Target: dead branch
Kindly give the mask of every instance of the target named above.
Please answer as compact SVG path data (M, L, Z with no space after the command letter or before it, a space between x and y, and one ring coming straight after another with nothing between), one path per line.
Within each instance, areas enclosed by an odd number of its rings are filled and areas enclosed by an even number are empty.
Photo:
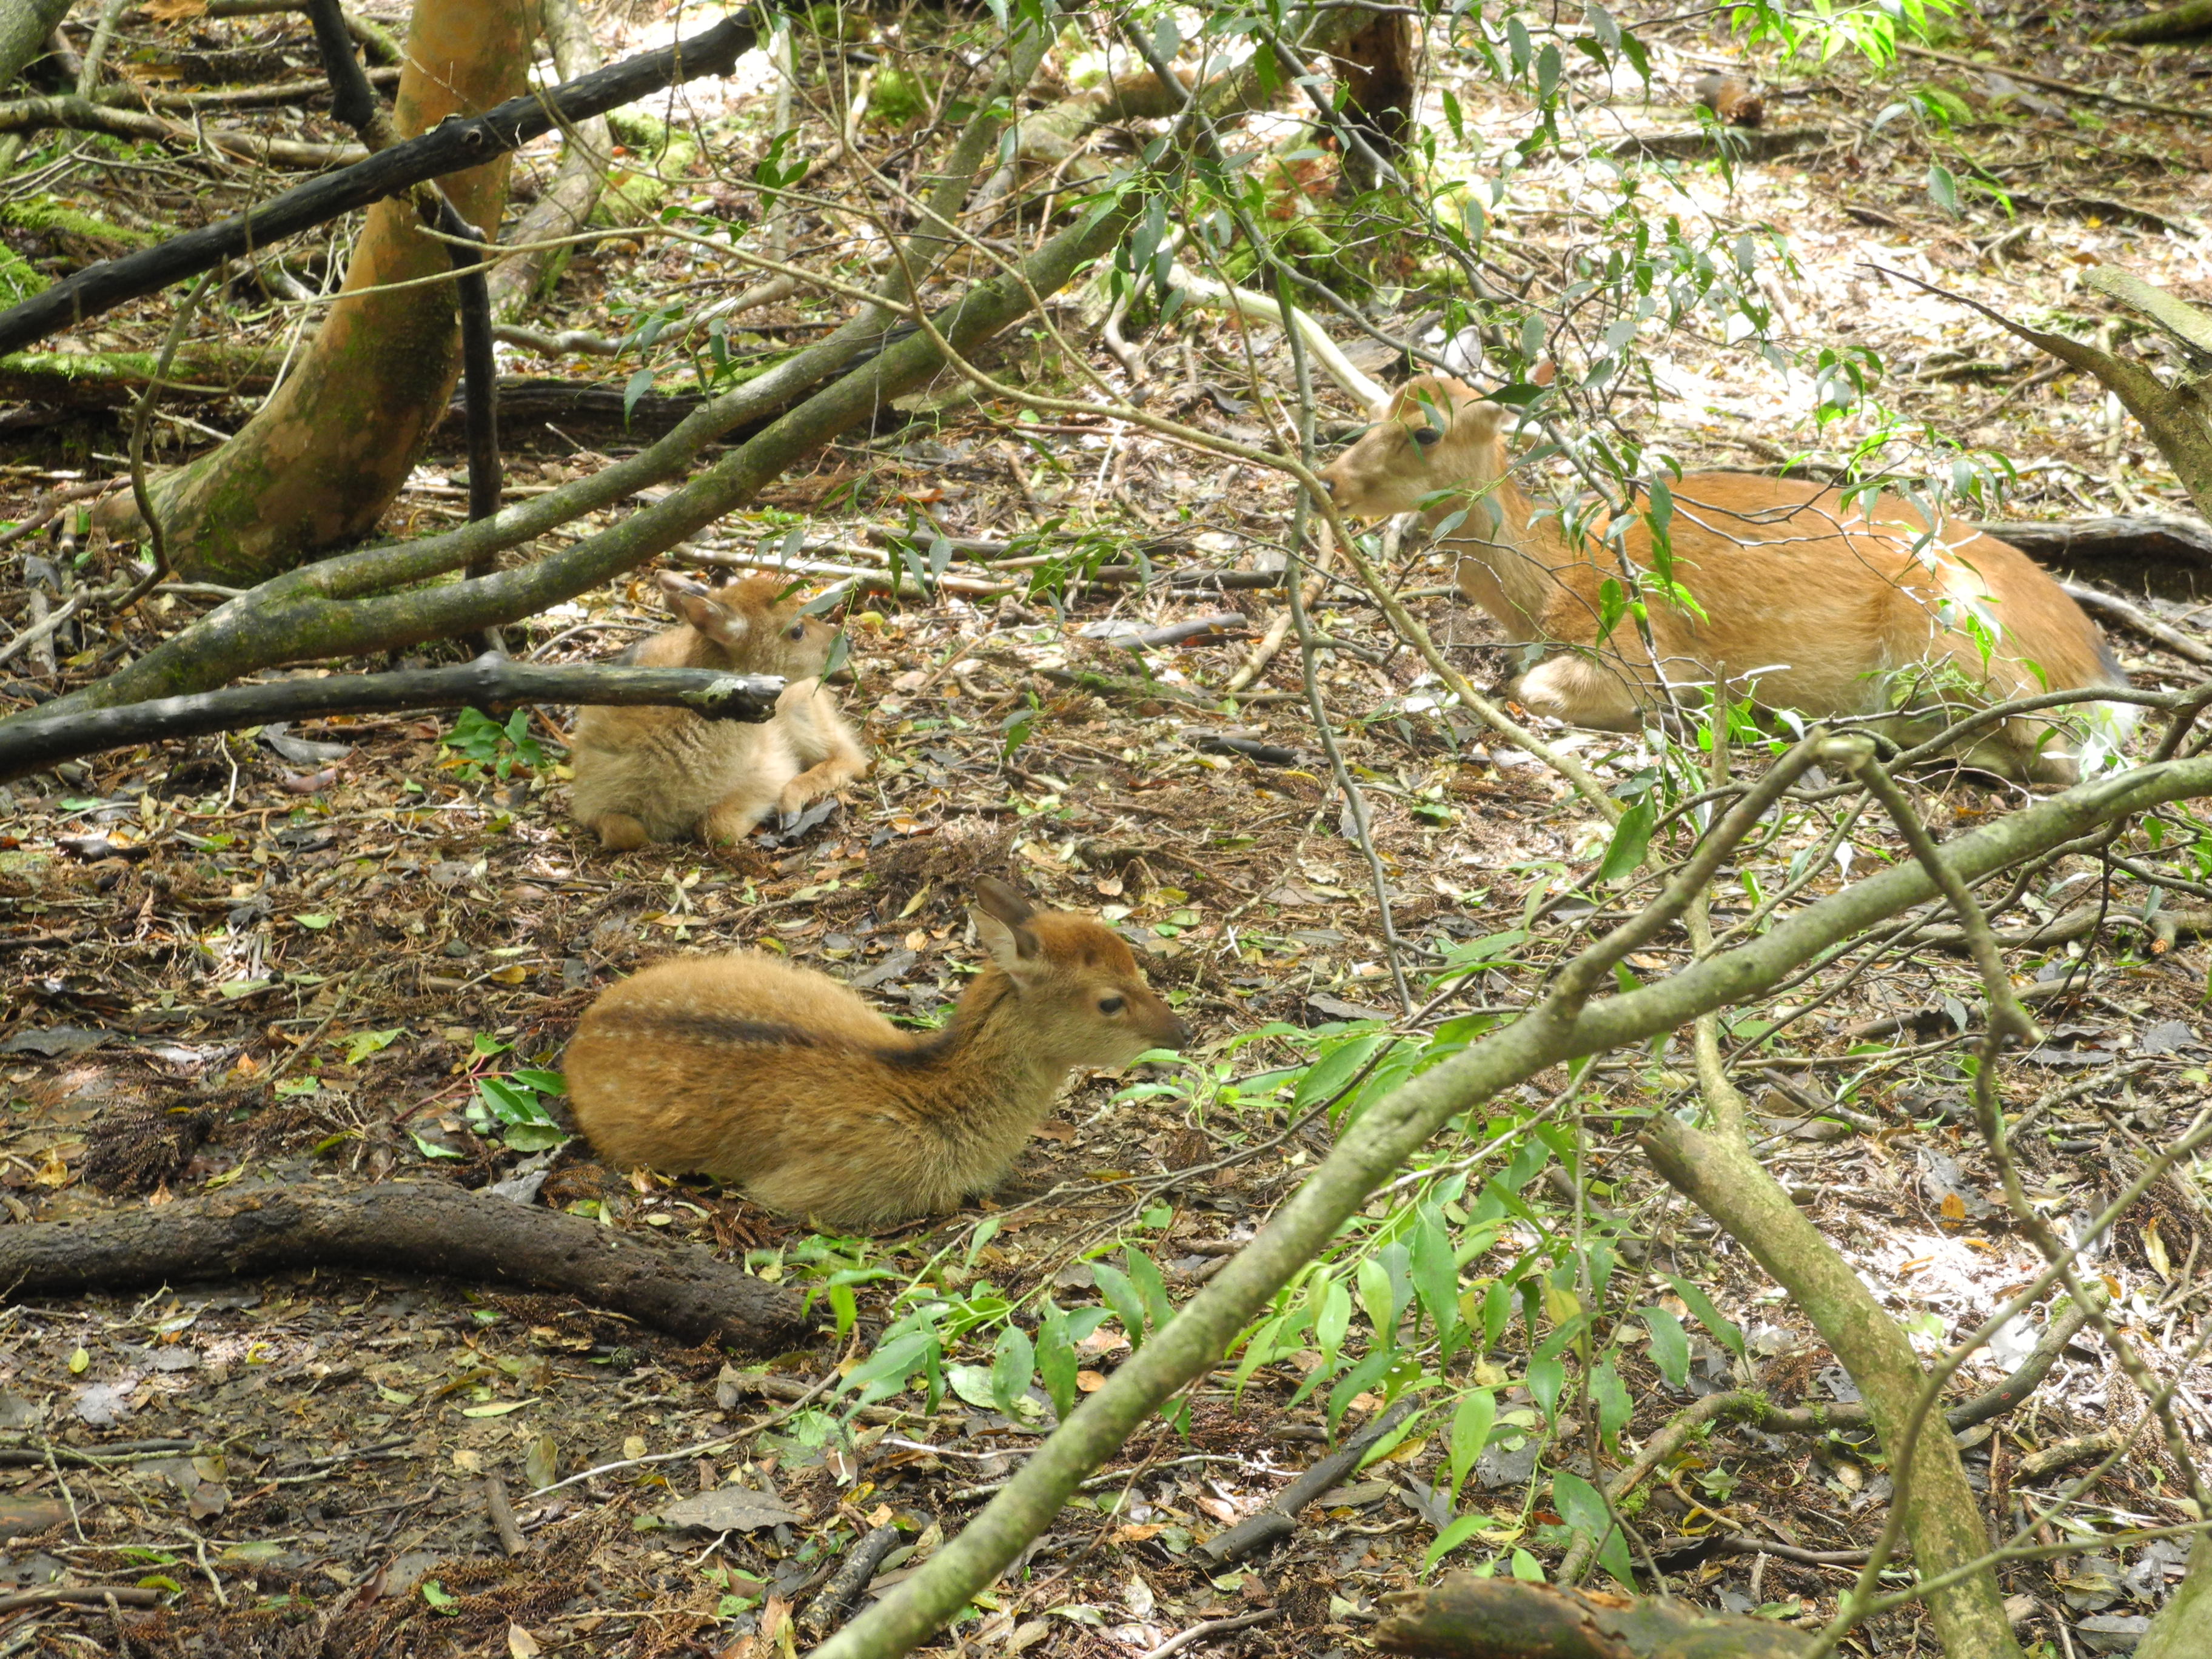
M310 715L541 703L683 706L708 719L733 719L757 723L769 719L784 683L775 677L740 677L701 669L646 669L587 665L528 665L489 653L463 666L381 674L283 681L85 712L16 718L0 727L0 781L77 757L167 738L197 735Z
M359 145L325 143L273 137L232 129L194 129L154 114L112 106L81 95L19 99L0 105L0 131L25 132L58 128L173 143L191 150L202 140L229 155L264 166L314 169L350 166L364 160L368 153ZM190 276L204 265L179 274Z
M313 1267L514 1282L568 1294L694 1344L712 1340L757 1351L791 1344L809 1328L796 1298L687 1243L613 1231L588 1220L437 1182L388 1182L349 1192L272 1188L59 1223L25 1224L0 1230L0 1282L10 1297L72 1295L192 1279L234 1279Z
M1295 1531L1297 1512L1339 1484L1348 1474L1357 1469L1370 1448L1411 1414L1419 1402L1411 1397L1402 1399L1349 1439L1335 1452L1318 1462L1277 1495L1268 1505L1201 1546L1200 1553L1216 1566L1227 1565L1285 1540Z

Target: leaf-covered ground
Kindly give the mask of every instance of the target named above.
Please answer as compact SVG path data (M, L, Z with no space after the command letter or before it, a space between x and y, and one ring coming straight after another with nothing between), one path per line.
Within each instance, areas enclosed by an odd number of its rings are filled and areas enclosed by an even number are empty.
M1433 682L1355 589L1333 586L1316 611L1316 682L1372 822L1396 942L1310 715L1295 642L1225 708L1222 688L1267 630L1277 597L1176 586L1202 569L1259 569L1277 554L1290 512L1276 476L1172 448L1118 422L1030 416L953 398L938 416L851 437L674 562L793 556L826 580L882 568L891 537L987 543L922 593L855 601L846 697L877 764L845 799L784 837L604 855L567 817L562 723L538 714L507 728L416 718L329 721L109 756L7 787L0 800L1 1195L12 1222L55 1221L213 1191L398 1179L477 1186L544 1164L561 1115L546 1073L595 991L672 951L769 948L861 986L887 1012L933 1019L974 965L962 906L973 878L1010 874L1046 902L1097 910L1148 951L1152 976L1199 1034L1187 1068L1085 1084L988 1206L874 1240L823 1237L698 1183L623 1180L562 1149L540 1198L615 1226L666 1228L820 1294L833 1330L810 1349L733 1361L555 1298L493 1287L300 1273L253 1284L10 1305L0 1316L3 1574L23 1589L123 1586L125 1605L9 1602L0 1651L765 1654L805 1644L794 1625L841 1555L872 1528L903 1531L877 1590L911 1571L1048 1427L1046 1374L994 1381L1009 1308L1034 1333L1045 1297L1090 1334L1075 1345L1079 1392L1201 1283L1323 1155L1332 1121L1310 1109L1377 1058L1379 1032L1468 1032L1524 1005L1601 909L1571 891L1605 846L1598 821L1545 768L1434 705ZM1601 1474L1696 1395L1753 1382L1781 1404L1850 1395L1831 1356L1739 1249L1652 1180L1630 1140L1637 1115L1693 1097L1684 1042L1548 1077L1464 1120L1349 1231L1303 1295L1323 1314L1239 1386L1226 1370L1142 1433L946 1641L981 1655L1139 1656L1199 1624L1218 1654L1348 1656L1448 1529L1454 1565L1554 1565L1570 1539L1553 1475ZM2155 454L2100 392L1916 277L2050 327L2098 327L2080 269L2119 262L2186 295L2203 292L2203 125L2058 92L2034 75L2165 103L2194 98L2173 52L2088 52L2075 21L1984 17L1969 67L1909 55L1880 81L1839 60L1774 71L1768 127L1818 139L1727 174L1695 160L1640 190L1654 215L1775 228L1793 262L1760 267L1776 338L1789 351L1871 348L1887 368L1881 396L1948 436L2018 465L2016 516L2077 517L2180 501ZM1907 1322L1925 1352L1965 1334L2036 1271L1966 1126L1959 1055L1979 1019L1963 958L1909 945L1747 1012L1788 1032L1748 1027L1740 1076L1808 1212ZM2205 1085L2204 951L2143 920L2144 892L2100 865L2056 866L1999 925L2030 930L2100 896L2097 924L2022 947L2049 1040L2008 1069L2008 1103L2048 1101L2021 1146L2034 1197L2075 1225L2196 1109ZM1888 1480L1870 1443L1719 1431L1668 1468L1631 1508L1674 1589L1705 1602L1809 1620L1830 1612L1879 1528ZM1868 417L1812 420L1817 358L1780 372L1739 345L1723 314L1650 348L1657 395L1615 411L1693 466L1846 457ZM1517 174L1492 241L1506 280L1558 297L1564 261L1624 200L1608 148L1620 134L1681 133L1685 87L1727 44L1660 23L1654 92L1583 76L1590 153ZM2177 1471L2142 1437L2067 1522L2089 1552L2005 1575L2026 1637L2100 1650L2179 1574L2179 1546L2098 1547L2119 1525L2182 1520ZM2201 1448L2204 1316L2200 1179L2175 1178L2102 1247L2119 1318L2169 1372ZM1967 1457L2000 1524L2078 1470L2069 1437L2135 1428L2144 1402L2101 1344L2085 1337L2028 1406L1980 1432ZM1280 335L1191 313L1139 343L1158 382L1152 407L1249 441L1291 371ZM1432 1407L1274 1553L1225 1568L1206 1543L1417 1376ZM752 278L643 238L578 258L535 325L620 333L685 283L711 298ZM263 184L176 159L118 166L101 142L33 174L38 185L125 223L195 223ZM84 682L214 602L188 586L5 665L8 709ZM46 410L0 413L6 508L104 472L123 440ZM1462 175L1529 128L1440 32L1430 43L1427 125ZM713 136L671 198L713 205L750 179L770 101L758 65L692 103ZM516 648L562 659L606 655L657 625L641 579L512 630ZM942 1342L939 1396L921 1382L851 1413L849 1394L799 1401L933 1305ZM11 548L2 615L30 622L30 593L119 567L68 519ZM1398 574L1478 684L1508 667L1493 630L1442 593L1443 562L1416 546ZM541 489L635 445L618 429L527 433L511 482ZM1613 1373L1570 1372L1562 1395L1542 1335L1588 1296L1595 1268ZM305 36L270 20L143 21L135 40L177 50ZM443 451L392 512L389 527L417 531L459 516ZM1978 821L2008 798L1968 780L1930 779L1925 809L1939 829ZM1133 653L1102 626L1229 617L1214 640ZM833 313L792 299L748 314L754 349L791 343ZM18 254L60 268L108 252L70 233L0 227ZM1591 734L1557 733L1612 783L1640 775L1648 752ZM149 346L167 318L157 302L56 343ZM1417 1282L1425 1228L1461 1247L1449 1310ZM1066 367L1034 335L1005 343L1000 362L1048 387ZM213 1129L164 1161L166 1108L210 1100ZM2004 1332L1960 1384L1985 1388L2021 1358L2035 1332ZM160 428L188 449L244 418L225 400ZM937 38L929 14L863 20L877 51ZM852 220L802 218L810 258L866 248ZM1032 592L1074 556L1137 570L1124 580ZM1307 163L1285 211L1325 213L1334 161ZM1864 1650L1925 1651L1911 1613L1877 1620ZM1403 1370L1362 1376L1373 1333L1404 1322ZM1385 316L1433 310L1403 250ZM488 1482L510 1493L526 1549L509 1557L493 1526ZM1752 873L1776 887L1818 825L1785 834ZM1466 1390L1489 1389L1495 1427L1469 1444ZM2187 678L2118 639L2139 684ZM240 336L280 343L293 313L240 316ZM602 20L611 56L667 25ZM1907 92L1940 92L1951 125L1895 107ZM2185 576L2150 603L2186 628ZM1685 959L1675 944L1632 960L1655 976ZM319 113L264 118L334 140ZM1862 823L1862 860L1897 855Z

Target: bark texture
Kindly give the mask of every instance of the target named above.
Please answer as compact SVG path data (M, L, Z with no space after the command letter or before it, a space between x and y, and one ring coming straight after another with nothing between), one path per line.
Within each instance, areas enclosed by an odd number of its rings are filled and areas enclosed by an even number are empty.
M1376 1644L1385 1650L1437 1659L1791 1659L1809 1649L1808 1634L1768 1620L1710 1613L1679 1601L1642 1600L1455 1572L1432 1587L1385 1597L1389 1615L1376 1629Z
M494 708L527 703L684 707L708 719L733 719L758 724L770 718L784 683L780 678L738 676L697 669L642 669L599 665L527 665L489 653L466 665L384 674L283 681L131 704L100 711L32 716L0 724L0 781L24 775L65 759L166 738L204 734L303 716L470 707Z
M753 1350L781 1347L806 1333L797 1298L686 1243L616 1231L588 1220L439 1183L392 1182L350 1191L271 1188L69 1221L0 1228L0 1281L10 1297L66 1295L198 1279L244 1278L309 1266L508 1282L565 1292L695 1344L712 1340Z
M447 246L424 235L413 205L403 197L375 204L353 252L343 293L302 359L243 431L218 450L156 481L152 492L177 568L188 577L245 586L372 531L418 459L458 380L459 364L453 292L443 283L380 293L366 290L447 273L453 264ZM475 116L524 90L528 58L522 8L498 0L451 0L415 9L393 118L399 133L411 138L452 115ZM510 162L505 155L442 181L455 207L489 238L496 235Z
M1741 1243L1810 1318L1856 1382L1894 1469L1928 1377L1904 1331L1843 1257L1831 1246L1739 1137L1701 1131L1664 1115L1656 1118L1639 1142L1660 1176ZM1985 1556L1990 1543L1954 1439L1939 1410L1923 1422L1911 1455L1910 1480L1899 1482L1914 1561L1925 1573ZM2011 1635L1994 1574L1981 1572L1926 1595L1936 1629L1951 1659L2012 1659L2020 1650Z
M0 88L15 79L28 64L44 53L46 40L70 9L70 0L0 0Z

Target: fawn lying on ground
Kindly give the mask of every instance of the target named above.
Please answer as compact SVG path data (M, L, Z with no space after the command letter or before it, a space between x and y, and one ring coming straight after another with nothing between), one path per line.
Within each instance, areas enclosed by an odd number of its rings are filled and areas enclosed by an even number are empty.
M1144 980L1126 943L1091 916L1036 911L1012 887L988 877L978 882L971 918L991 960L968 985L944 1029L927 1035L901 1031L836 980L760 952L665 960L608 989L586 1013L563 1060L575 1121L604 1160L618 1168L703 1172L739 1185L766 1206L830 1225L870 1227L951 1209L1000 1181L1072 1069L1124 1066L1148 1049L1180 1048L1188 1033Z
M572 746L574 815L611 850L696 835L710 841L738 840L771 811L795 811L814 797L830 793L866 770L866 757L818 678L827 663L837 630L817 618L804 616L797 596L779 599L789 582L772 574L748 577L712 591L665 572L659 580L682 623L635 647L628 659L644 666L691 666L783 677L789 682L769 722L710 721L683 708L590 707L582 713Z
M1908 744L1932 736L1968 706L2056 690L2124 685L2127 682L2094 624L2048 575L2014 547L1954 525L1925 543L1928 521L1907 504L1885 498L1872 514L1816 483L1728 472L1689 473L1673 483L1672 572L1704 615L1647 591L1650 647L1632 613L1620 614L1601 641L1604 581L1620 574L1613 550L1596 538L1570 546L1554 514L1539 518L1508 475L1506 445L1513 413L1448 376L1425 375L1407 383L1364 434L1321 473L1334 502L1347 514L1378 518L1424 507L1430 527L1464 510L1445 544L1457 551L1460 590L1519 641L1552 641L1578 648L1548 659L1521 678L1513 693L1529 709L1586 726L1628 731L1668 687L1729 684L1731 695L1814 717L1913 713L1886 724L1886 733ZM2073 782L2080 767L2070 727L2087 726L2116 749L2135 716L2131 706L2099 702L2057 725L2048 717L2016 717L1969 743L1965 759L2010 777ZM1652 534L1640 520L1626 534L1626 557L1643 572L1652 567Z

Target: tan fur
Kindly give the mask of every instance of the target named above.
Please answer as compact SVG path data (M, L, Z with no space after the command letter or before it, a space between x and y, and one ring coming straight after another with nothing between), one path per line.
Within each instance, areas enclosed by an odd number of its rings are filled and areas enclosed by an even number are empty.
M971 980L945 1029L931 1035L901 1031L836 980L757 951L665 961L607 990L586 1013L563 1060L575 1121L604 1159L617 1168L705 1172L738 1184L768 1207L831 1225L870 1227L951 1209L1000 1182L1072 1069L1121 1066L1151 1048L1180 1048L1188 1035L1165 1003L1148 988L1125 942L1091 916L1035 911L1007 884L985 878L970 915L992 960Z
M1321 476L1341 511L1374 518L1422 508L1430 527L1465 509L1446 544L1457 550L1460 590L1518 640L1556 641L1583 649L1552 657L1522 678L1514 693L1531 710L1588 726L1632 730L1667 684L1683 689L1726 681L1733 694L1818 719L1911 709L1916 718L1889 722L1890 734L1909 744L1950 722L1944 704L2126 684L2094 624L2051 578L2014 547L1951 525L1918 550L1928 521L1908 505L1885 498L1869 517L1819 484L1728 472L1687 474L1675 483L1669 536L1675 575L1705 615L1654 599L1648 608L1653 648L1647 648L1632 615L1599 641L1601 583L1619 568L1593 526L1588 542L1570 547L1554 514L1539 517L1509 476L1506 443L1513 413L1447 376L1413 380ZM2079 770L2072 743L2044 719L2014 718L1969 752L1972 763L2040 781L2072 782ZM2095 703L2087 715L2115 744L2134 715L2127 705ZM1653 538L1640 520L1625 536L1628 559L1648 571ZM1978 614L1997 641L1987 660L1960 612Z
M683 623L636 647L629 659L642 666L687 666L783 677L789 682L769 722L708 721L686 708L592 707L583 711L572 747L574 814L611 849L694 836L720 842L738 840L772 811L793 811L866 772L866 756L819 678L837 633L830 624L802 614L799 596L778 597L789 584L773 574L748 577L710 592L679 577L663 574L662 585Z

